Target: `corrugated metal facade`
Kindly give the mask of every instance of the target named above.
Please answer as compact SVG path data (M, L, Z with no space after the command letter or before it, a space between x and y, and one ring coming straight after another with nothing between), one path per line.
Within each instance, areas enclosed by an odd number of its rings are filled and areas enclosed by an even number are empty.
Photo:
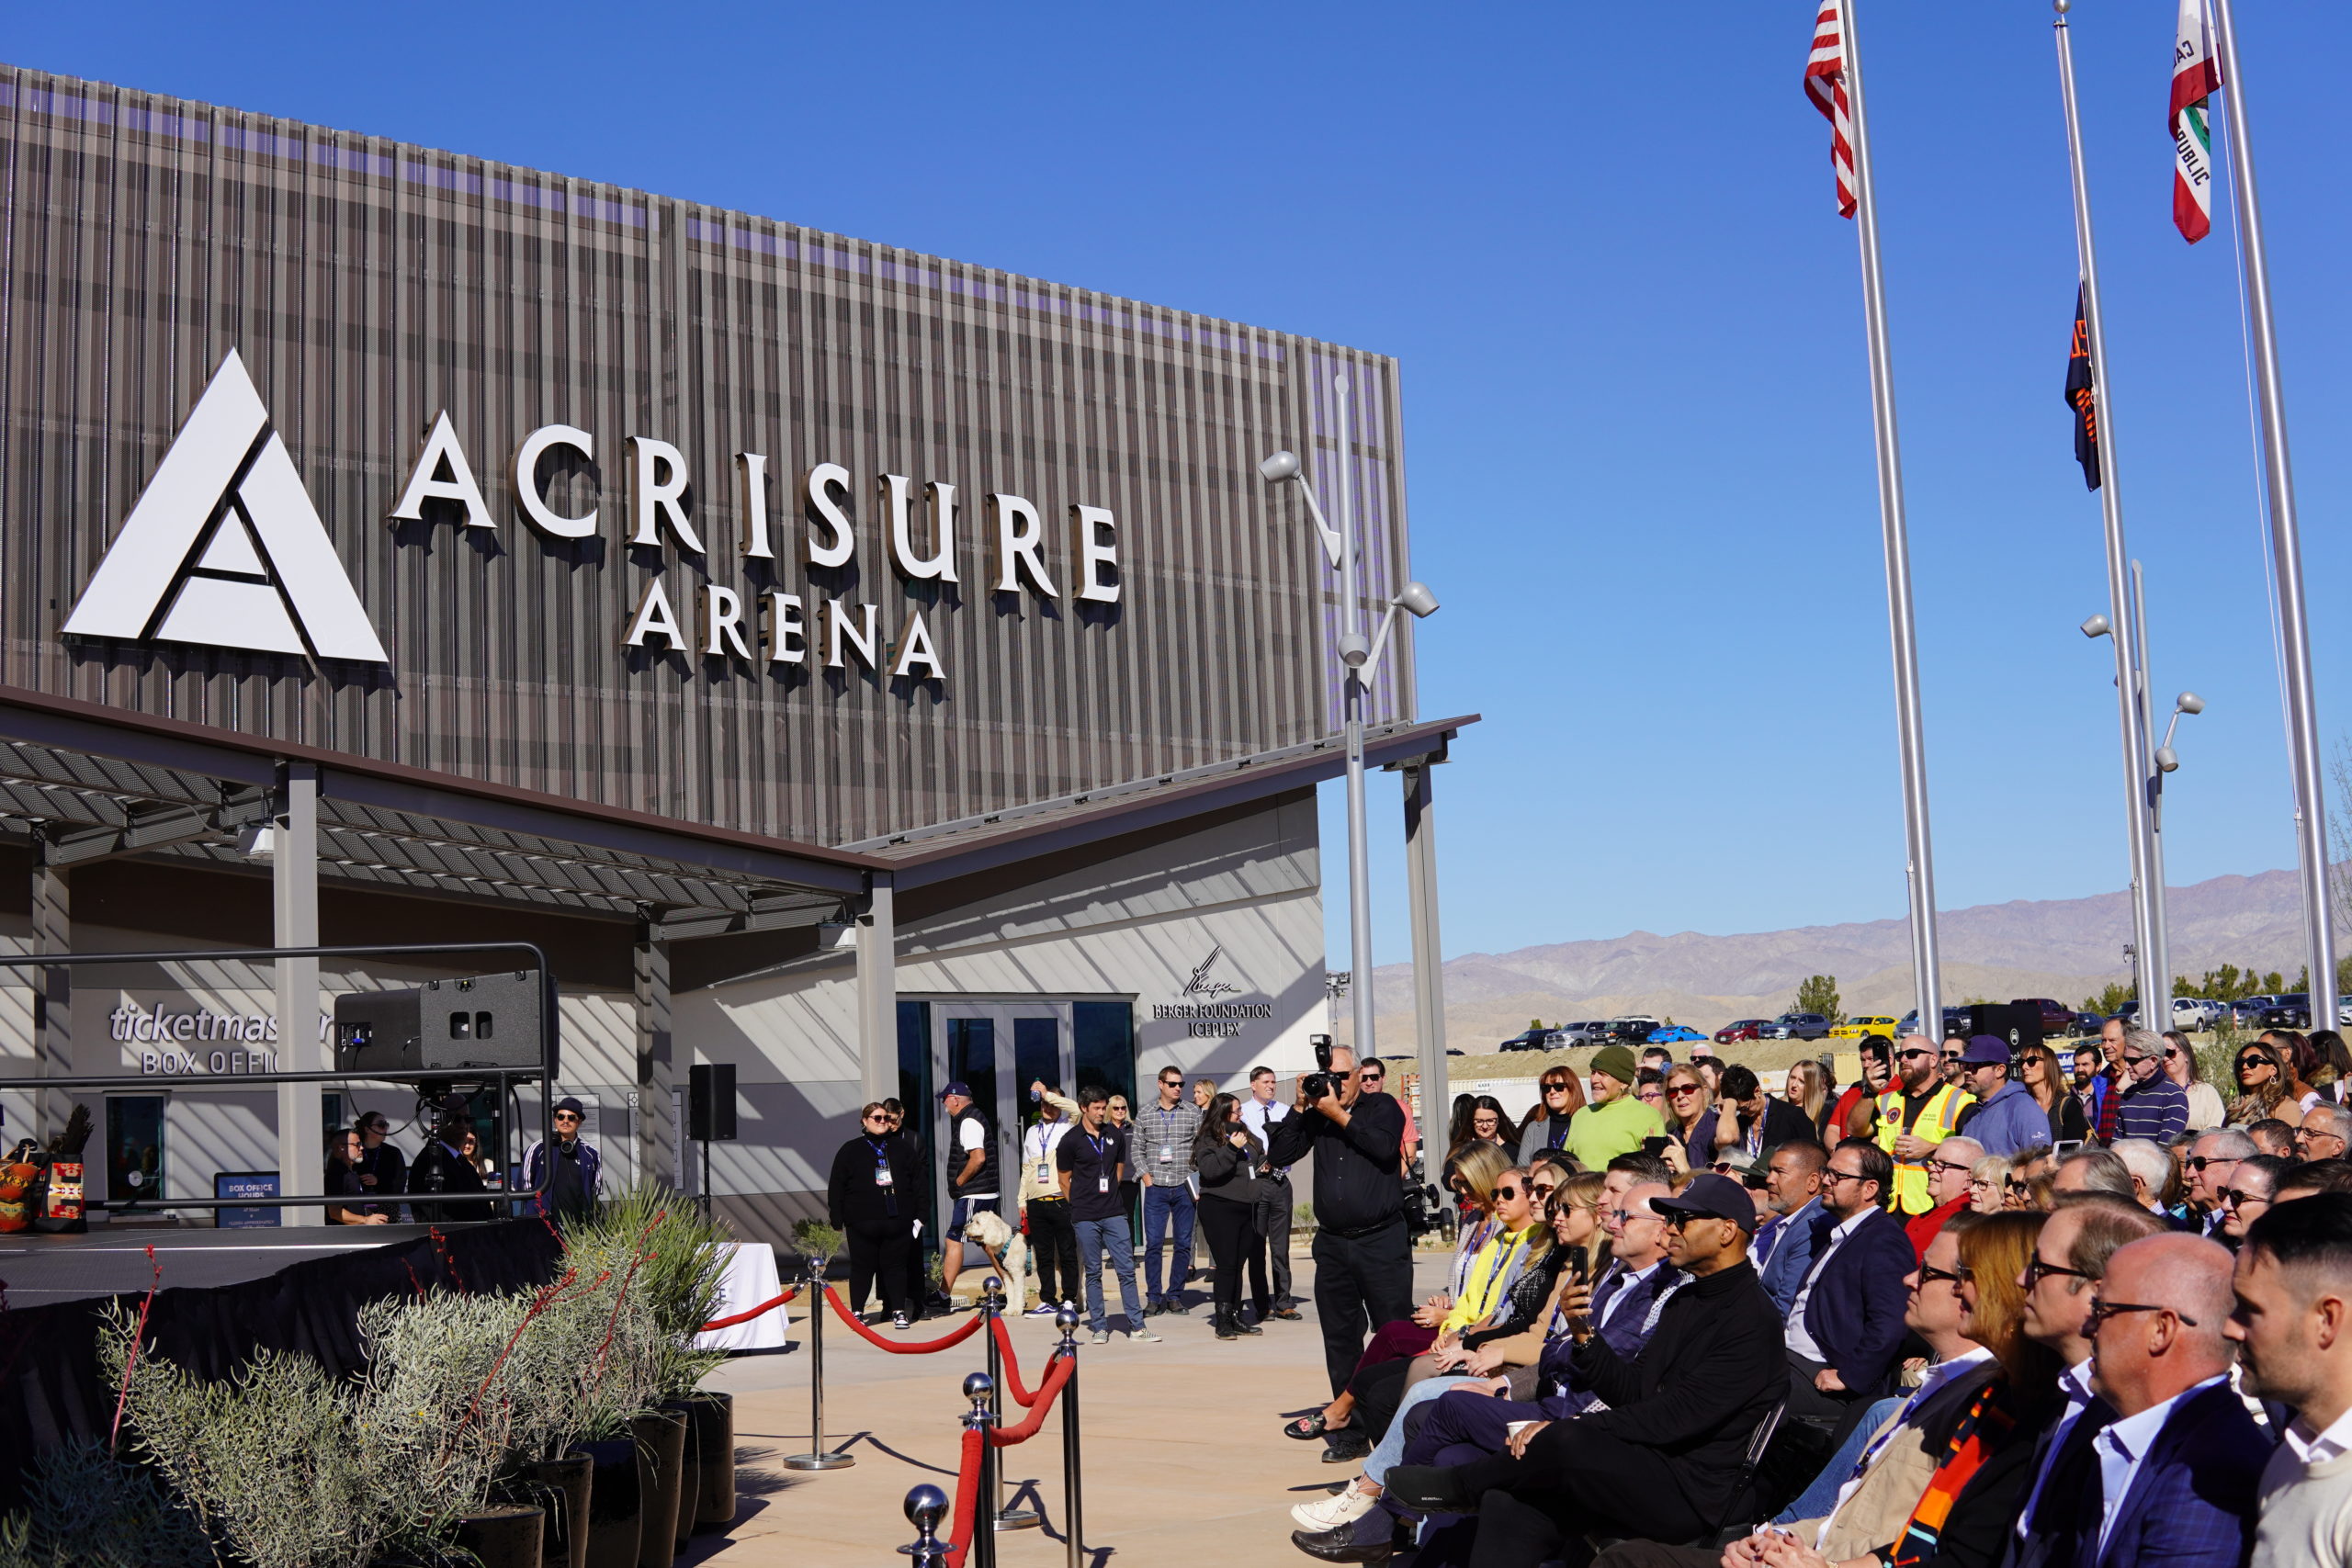
M698 206L387 141L24 71L0 70L0 609L7 683L805 842L836 843L1312 739L1333 727L1326 646L1337 619L1326 568L1295 498L1269 495L1253 465L1276 446L1309 451L1321 494L1336 489L1329 376L1357 379L1355 463L1374 588L1402 581L1406 550L1396 369L1393 360ZM393 660L369 669L180 646L68 641L59 628L205 384L232 348L243 357ZM655 570L688 616L699 584L797 592L809 604L816 657L797 674L757 661L623 649L622 633ZM883 471L956 485L960 598L892 574L874 486ZM946 669L938 683L824 671L820 600L876 603L885 639L919 606ZM660 437L684 452L706 557L628 546L627 437ZM444 408L481 485L497 529L384 522ZM521 437L553 422L594 434L597 469L554 479L548 499L566 514L601 509L596 536L563 542L522 522L510 470ZM1060 602L995 595L983 495L1018 492L1045 514ZM858 552L846 578L802 567L797 473L825 460L851 469ZM1068 598L1074 564L1060 519L1079 502L1116 513L1125 598L1112 614ZM737 452L766 455L774 563L743 558ZM1410 692L1384 684L1374 717L1406 712Z

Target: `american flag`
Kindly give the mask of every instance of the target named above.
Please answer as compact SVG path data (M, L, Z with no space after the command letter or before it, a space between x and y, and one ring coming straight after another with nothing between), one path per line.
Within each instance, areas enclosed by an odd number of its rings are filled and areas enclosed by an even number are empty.
M2180 0L2175 68L2171 85L2169 119L2176 150L2176 176L2173 197L2174 223L2186 241L2193 244L2209 234L2212 170L2208 118L2208 97L2223 84L2211 52L2202 0Z
M1823 0L1804 84L1808 96L1832 127L1832 158L1840 216L1851 219L1857 209L1850 143L1850 130L1843 55L1841 0Z

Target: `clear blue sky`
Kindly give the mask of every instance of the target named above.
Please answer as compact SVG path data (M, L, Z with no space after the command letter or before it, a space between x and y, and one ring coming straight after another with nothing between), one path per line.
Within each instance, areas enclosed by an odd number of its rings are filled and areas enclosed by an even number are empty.
M1 55L21 62L630 185L1396 355L1403 363L1417 566L1446 604L1422 639L1425 713L1484 712L1442 779L1448 953L1650 930L1736 931L1898 915L1905 907L1891 687L1853 226L1834 216L1825 125L1800 92L1812 0L1715 0L1676 9L1369 5L479 6L14 7ZM2041 4L1932 7L1871 1L1865 39L1910 504L1941 903L1946 907L2110 891L2126 879L2109 658L2073 628L2106 601L2097 506L2075 470L2060 390L2075 272L2049 13ZM2171 231L2165 101L2174 7L2154 0L2077 0L2075 29L2099 225L2127 527L2150 575L2155 686L2210 700L2186 731L2166 820L2174 883L2294 863L2228 229L2192 250ZM2352 491L2352 313L2345 296L2352 21L2336 7L2243 5L2243 41L2274 258L2325 734L2352 724L2344 516ZM1394 781L1374 782L1380 959L1405 956ZM1333 953L1346 962L1337 786L1326 797Z

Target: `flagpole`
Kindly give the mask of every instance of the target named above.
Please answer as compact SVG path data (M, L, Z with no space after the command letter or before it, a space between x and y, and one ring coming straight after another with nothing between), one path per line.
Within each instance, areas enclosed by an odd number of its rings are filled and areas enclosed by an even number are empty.
M1840 19L1842 66L1847 96L1863 288L1898 727L1898 737L1907 863L1908 908L1919 1031L1932 1040L1942 1038L1938 939L1922 718L1906 525L1864 93L1854 15L1859 0L1845 0Z
M2092 375L2102 515L2127 810L2136 991L2142 1026L2159 1030L2170 1028L2169 975L2161 972L2165 943L2155 928L2151 887L2154 860L2148 782L2154 772L2146 730L2139 660L2139 604L2132 588L2118 479L2118 461L2105 353L2098 280L2067 17L2071 0L2053 0L2053 22L2068 146L2086 348Z
M2323 782L2297 513L2285 423L2282 380L2273 322L2267 259L2230 0L2212 0L2222 78L2236 229L2246 288L2254 376L2256 386L2282 660L2303 908L2307 935L2312 1028L2335 1029L2338 998L2330 901Z

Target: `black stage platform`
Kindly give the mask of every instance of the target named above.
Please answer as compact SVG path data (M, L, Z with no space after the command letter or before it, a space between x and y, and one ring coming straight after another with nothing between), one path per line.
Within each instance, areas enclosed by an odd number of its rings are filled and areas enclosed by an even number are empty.
M299 1263L427 1239L432 1227L422 1224L220 1229L206 1226L94 1225L86 1235L0 1235L0 1285L10 1311L80 1300L143 1292L155 1283L155 1266L162 1267L161 1289L222 1286L264 1278ZM481 1227L475 1223L444 1224L445 1235ZM155 1249L152 1265L146 1248Z

